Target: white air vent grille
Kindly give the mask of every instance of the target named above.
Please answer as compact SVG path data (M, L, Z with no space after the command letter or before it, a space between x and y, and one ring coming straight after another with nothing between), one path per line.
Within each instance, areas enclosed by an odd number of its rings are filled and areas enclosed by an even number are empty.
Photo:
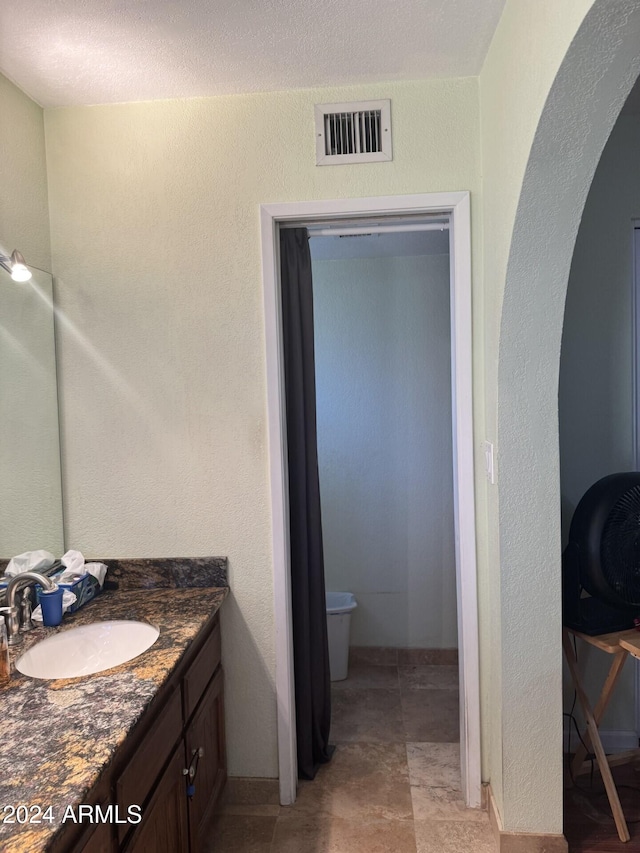
M381 110L362 110L352 113L329 113L324 116L324 154L332 156L359 153L372 153L381 151Z
M387 161L392 159L392 150L390 112L390 100L366 102L316 105L315 110L316 132L316 165Z

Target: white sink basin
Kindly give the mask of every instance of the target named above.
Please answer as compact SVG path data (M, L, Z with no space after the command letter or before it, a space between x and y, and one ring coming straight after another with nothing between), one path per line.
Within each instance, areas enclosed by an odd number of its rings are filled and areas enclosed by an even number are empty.
M106 670L133 659L141 654L153 645L159 636L159 630L151 625L143 622L119 620L99 622L60 632L36 644L18 659L16 667L22 674L36 678L48 679L71 678L89 675Z

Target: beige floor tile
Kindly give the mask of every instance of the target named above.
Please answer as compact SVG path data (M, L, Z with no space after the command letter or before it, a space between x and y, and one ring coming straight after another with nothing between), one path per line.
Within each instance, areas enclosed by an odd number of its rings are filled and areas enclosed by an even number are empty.
M461 791L460 754L459 743L406 743L410 785L427 787L444 788L454 791Z
M466 808L461 788L459 743L407 743L407 751L413 810L415 820L460 820L476 822L486 821L487 815L483 810Z
M414 820L435 821L460 821L482 823L487 821L487 814L483 810L467 808L461 792L452 791L446 788L432 788L416 786L411 786L411 792Z
M282 807L280 817L293 812L337 817L342 819L366 821L376 819L410 820L413 815L405 744L375 744L346 744L338 746L330 763L320 768L314 781L300 783L295 806Z
M277 817L228 815L217 815L207 850L216 853L270 853Z
M332 692L332 718L330 738L332 743L358 742L379 743L403 743L405 739L400 693L399 689L367 688L346 688ZM412 740L431 740L425 737L413 737ZM436 691L442 693L452 691Z
M493 833L486 817L486 822L444 821L426 821L418 820L414 822L416 838L417 853L496 853L497 849Z
M268 804L244 804L228 803L222 802L215 811L220 814L228 815L251 816L255 816L278 817L281 806Z
M465 808L460 784L458 672L453 649L433 657L421 650L405 652L401 668L395 665L400 653L393 649L352 649L348 680L332 683L332 719L331 742L338 745L332 761L321 768L314 782L301 782L295 806L279 807L270 788L255 802L256 786L246 792L242 786L234 792L234 802L222 805L212 848L218 853L267 853L476 853L494 853L495 847L486 812Z
M413 666L402 666L398 668L399 674L399 681L401 689L458 689L459 683L458 666L415 665Z
M293 814L279 817L277 821L271 853L416 853L416 846L413 821L382 820L370 821L356 821L337 818L324 819L320 816Z
M457 690L419 689L402 691L401 696L402 711L404 728L407 742L455 742L459 740L459 699Z
M356 660L355 662L350 662L347 679L331 683L332 692L342 690L346 688L380 688L395 689L399 688L398 669L394 666L378 665Z

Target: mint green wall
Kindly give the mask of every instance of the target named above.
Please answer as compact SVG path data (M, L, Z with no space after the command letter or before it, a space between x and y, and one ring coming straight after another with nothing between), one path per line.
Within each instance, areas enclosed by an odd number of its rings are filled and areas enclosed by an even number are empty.
M563 309L574 243L587 193L603 147L625 99L640 71L640 8L634 0L555 3L547 0L534 4L508 0L480 79L483 157L486 342L486 433L497 436L497 489L490 489L487 503L490 557L489 600L500 616L482 623L492 626L489 639L490 775L503 825L507 830L562 832L561 683L561 556L557 389Z
M621 102L636 76L639 8L635 0L508 1L480 78L50 111L46 115L53 259L63 309L71 324L62 336L60 355L64 388L65 460L70 534L78 546L100 554L229 553L234 594L224 609L231 773L270 776L276 773L273 628L268 495L262 310L257 205L263 202L467 189L472 193L473 261L474 403L484 778L490 778L503 825L510 830L557 833L562 829L559 485L556 393L564 296L577 224L595 165ZM313 165L313 103L391 96L394 122L394 162L321 170ZM482 443L486 437L496 443L498 483L488 487L483 472Z
M0 252L9 253L16 247L34 265L50 270L51 264L43 110L5 77L0 75L0 188Z
M62 331L59 354L64 392L62 413L69 541L90 555L228 554L232 595L222 610L229 769L232 776L277 776L274 632L265 377L265 352L259 223L259 203L468 189L476 196L481 188L477 80L461 79L52 110L46 113L52 242L60 305L69 323ZM315 164L314 104L385 97L393 102L394 161L384 163L319 168Z
M508 445L526 437L531 419L521 398L513 400L513 419L503 436L498 405L508 399L507 387L499 387L501 349L522 338L521 324L534 323L540 349L546 349L543 317L530 315L527 294L518 289L512 316L501 329L510 250L518 205L534 138L547 96L569 47L593 0L538 0L534 3L507 0L479 79L483 178L483 346L484 436L495 444L497 484L491 487L478 471L479 511L488 536L481 544L480 566L485 568L480 590L481 666L485 696L483 735L487 736L483 769L490 783L505 828L524 831L544 828L549 832L562 832L562 752L548 744L561 742L561 706L560 586L549 561L557 537L559 554L559 519L550 518L547 534L542 536L535 519L519 499L524 474L531 485L531 504L549 506L551 516L555 508L553 471L558 462L557 447L547 446L548 462L545 468L522 445L504 458ZM511 372L516 395L522 370L515 363ZM532 479L532 474L544 468L546 483ZM542 567L532 570L531 563L542 553ZM538 574L549 564L543 581ZM534 721L530 712L531 702L536 709Z

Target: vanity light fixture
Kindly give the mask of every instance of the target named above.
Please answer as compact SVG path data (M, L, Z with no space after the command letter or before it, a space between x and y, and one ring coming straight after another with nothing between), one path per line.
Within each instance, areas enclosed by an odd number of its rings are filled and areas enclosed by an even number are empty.
M10 273L12 279L17 282L26 282L32 278L32 274L27 266L24 258L18 250L14 250L9 258L0 254L0 266Z

